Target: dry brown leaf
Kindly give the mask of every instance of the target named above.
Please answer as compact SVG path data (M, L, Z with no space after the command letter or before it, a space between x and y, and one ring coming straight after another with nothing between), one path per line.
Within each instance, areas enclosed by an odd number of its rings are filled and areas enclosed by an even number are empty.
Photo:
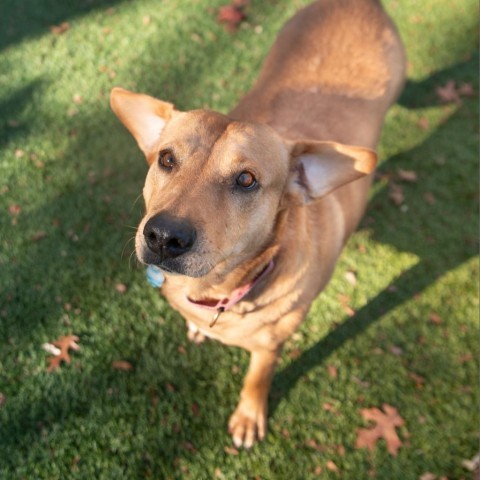
M44 231L40 230L41 231L37 231L31 238L32 241L35 242L36 242L46 237L47 235L48 234Z
M390 182L389 185L389 197L393 202L395 205L400 206L404 203L405 199L403 191L403 188L399 185L392 182Z
M420 476L418 480L436 480L436 475L430 472L426 472Z
M117 360L119 361L113 361L112 364L111 364L114 369L124 371L131 371L133 370L133 366L130 362L122 360Z
M183 442L182 447L186 450L192 453L196 453L198 451L195 447L191 442L185 441L187 442Z
M120 293L122 294L126 293L127 289L127 287L126 285L122 283L119 283L115 285L115 289Z
M412 183L417 181L417 174L415 171L411 170L407 170L399 169L397 174L399 179L403 181L410 182Z
M317 466L314 471L315 475L320 476L322 474L323 470L321 466Z
M328 460L326 464L326 468L334 472L338 472L339 470L335 463L331 460Z
M442 322L442 320L439 314L435 312L431 312L429 316L430 321L434 324L436 325L440 325Z
M235 456L239 455L239 451L236 448L232 447L225 446L224 448L224 452L230 455L234 455Z
M53 26L50 27L50 31L55 35L60 35L66 32L70 28L70 24L67 22L62 22L61 24Z
M462 364L470 361L474 358L473 357L472 353L467 353L459 357L459 362Z
M438 86L436 89L436 93L439 98L442 102L448 103L453 102L457 103L460 102L460 97L458 92L456 88L456 84L454 80L450 80L443 86Z
M423 387L425 383L425 378L413 372L409 372L408 376L409 374L410 379L412 379L416 385L416 388L420 389L423 388Z
M80 349L79 345L76 343L79 339L79 337L75 335L68 335L60 337L58 340L56 340L50 343L60 349L60 354L52 357L48 358L49 365L47 368L47 372L51 372L55 369L59 368L61 362L64 361L69 364L71 360L69 353L69 349L77 351Z
M477 94L476 93L471 83L463 83L457 90L460 95L469 97L473 97Z
M386 441L388 452L393 456L397 455L399 449L403 444L396 432L395 428L404 425L404 420L398 413L397 409L387 404L383 404L383 411L375 407L361 410L361 414L364 419L368 421L372 421L377 424L371 428L361 429L357 429L357 435L356 448L367 448L372 451L374 450L378 440L382 438Z
M323 452L325 451L325 447L319 444L318 443L315 439L309 439L306 441L306 445L311 448L319 452Z
M403 354L403 349L400 347L396 345L393 345L389 347L389 351L396 356L402 356Z
M0 407L3 407L5 404L7 399L6 398L5 393L4 395L1 391L0 394Z
M235 1L230 4L220 8L218 13L217 20L219 23L223 23L229 32L235 32L240 24L246 17L244 10L244 6L246 5L241 2Z
M20 214L22 210L22 208L20 205L16 204L11 204L13 205L10 205L8 210L11 215L16 216Z
M424 194L424 198L426 202L430 205L432 205L436 203L436 199L434 195L430 192L425 192Z
M338 371L337 367L336 367L332 365L328 365L327 368L329 376L333 379L336 379L338 375Z
M78 95L77 93L73 95L72 99L75 104L79 105L83 103L83 98L79 93Z
M343 309L345 313L349 316L354 316L356 312L348 304L350 300L349 296L342 294L338 294L338 298Z
M428 130L430 126L430 123L427 117L422 117L417 121L417 125L418 125L420 129L424 130Z

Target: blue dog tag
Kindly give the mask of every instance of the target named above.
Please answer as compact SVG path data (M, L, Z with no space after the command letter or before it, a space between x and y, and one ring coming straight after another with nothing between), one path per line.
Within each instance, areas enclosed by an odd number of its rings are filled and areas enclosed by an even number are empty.
M154 287L156 288L160 288L163 284L165 279L162 270L156 266L152 265L148 265L146 270L146 274L148 282Z

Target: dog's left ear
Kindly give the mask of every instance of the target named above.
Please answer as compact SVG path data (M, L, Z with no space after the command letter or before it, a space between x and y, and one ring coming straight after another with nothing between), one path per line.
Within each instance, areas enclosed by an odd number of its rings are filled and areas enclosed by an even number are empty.
M365 147L350 146L334 142L304 141L286 143L290 151L292 171L288 191L302 202L306 203L322 197L341 186L373 172L377 162L377 154L372 150Z
M110 96L110 104L113 111L132 134L147 158L152 149L158 140L162 130L175 111L174 106L170 103L162 101L148 95L135 93L117 87L112 89Z

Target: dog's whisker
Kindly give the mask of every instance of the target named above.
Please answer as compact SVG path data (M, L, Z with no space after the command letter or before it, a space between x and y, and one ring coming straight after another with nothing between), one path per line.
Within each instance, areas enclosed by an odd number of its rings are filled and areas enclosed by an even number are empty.
M135 240L135 236L134 236L130 238L129 238L126 242L122 250L121 257L122 259L124 256L124 254L126 249L130 243L131 242Z

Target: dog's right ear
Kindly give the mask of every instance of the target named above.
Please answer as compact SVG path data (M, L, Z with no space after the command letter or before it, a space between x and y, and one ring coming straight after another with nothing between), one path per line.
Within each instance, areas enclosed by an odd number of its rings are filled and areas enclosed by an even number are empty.
M172 104L154 98L150 96L131 92L118 87L112 89L110 96L110 104L112 109L117 116L132 134L136 140L140 148L147 158L158 140L161 132L167 122L176 110Z

